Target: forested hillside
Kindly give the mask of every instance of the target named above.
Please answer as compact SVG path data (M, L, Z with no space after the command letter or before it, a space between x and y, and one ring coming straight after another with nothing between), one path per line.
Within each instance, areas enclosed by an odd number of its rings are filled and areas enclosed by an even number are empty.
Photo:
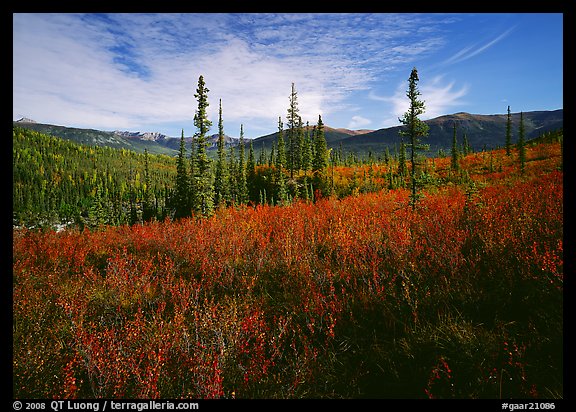
M103 225L132 224L149 220L162 220L173 215L175 208L173 197L177 172L176 167L177 160L172 156L144 154L124 149L84 145L14 126L13 133L13 225L33 227L61 227L74 225L93 228ZM313 172L313 160L316 151L312 142L302 165L291 179L286 169L282 177L278 172L278 150L269 153L254 150L251 140L243 155L238 147L226 147L223 158L227 169L228 204L275 204L291 202L297 199L312 200L316 197L331 196L342 198L349 195L405 187L408 176L403 170L401 153L386 151L380 160L370 156L360 159L351 155L346 156L338 151L332 151L321 174ZM462 178L462 171L456 173L447 167L448 153L443 157L426 159L421 174L423 185L439 185ZM502 170L512 160L494 151L481 151L482 158L490 159L490 170ZM544 134L533 142L557 142L561 136L561 131ZM455 150L462 156L470 153L460 140ZM243 190L246 194L242 200L239 195Z
M14 126L13 131L13 223L17 225L48 225L73 223L83 226L96 227L103 224L116 224L133 223L142 218L144 200L148 200L152 215L162 218L166 212L166 203L175 175L175 160L170 156L140 154L130 150L96 146L87 146ZM148 173L145 167L148 162Z

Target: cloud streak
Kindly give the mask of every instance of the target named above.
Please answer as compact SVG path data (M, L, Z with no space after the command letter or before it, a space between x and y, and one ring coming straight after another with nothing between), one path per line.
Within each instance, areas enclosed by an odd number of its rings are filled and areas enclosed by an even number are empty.
M477 44L470 45L465 47L442 63L443 65L447 65L459 63L474 57L487 50L502 40L510 34L516 27L512 27L501 34L492 40L487 43L480 46Z

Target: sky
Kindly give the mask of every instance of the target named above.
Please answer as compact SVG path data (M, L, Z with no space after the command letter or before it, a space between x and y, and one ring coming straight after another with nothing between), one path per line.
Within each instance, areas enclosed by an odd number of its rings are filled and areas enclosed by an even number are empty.
M512 112L563 109L563 13L475 14L428 13L422 14L307 13L185 14L31 14L13 13L13 120L25 117L41 123L113 131L159 132L171 137L190 136L196 132L193 121L197 107L196 92L199 76L203 76L208 92L208 117L213 123L210 133L218 133L218 108L221 100L225 134L238 138L242 124L245 139L277 132L279 116L285 124L292 84L296 90L299 113L304 123L316 124L321 114L324 125L337 128L374 130L398 125L409 104L406 94L411 70L416 67L419 77L418 87L426 109L423 120L453 113L505 114L509 105Z

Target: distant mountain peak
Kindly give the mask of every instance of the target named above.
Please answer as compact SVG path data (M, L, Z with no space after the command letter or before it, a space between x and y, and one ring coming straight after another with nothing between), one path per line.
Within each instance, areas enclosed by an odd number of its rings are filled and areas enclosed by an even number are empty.
M114 135L125 138L134 139L138 139L148 141L153 141L157 142L163 140L168 137L158 132L140 132L118 131L114 131Z
M37 123L36 121L29 118L23 117L15 121L18 123Z
M343 128L337 128L333 130L354 136L369 133L373 132L376 130L368 129L362 129L354 130Z

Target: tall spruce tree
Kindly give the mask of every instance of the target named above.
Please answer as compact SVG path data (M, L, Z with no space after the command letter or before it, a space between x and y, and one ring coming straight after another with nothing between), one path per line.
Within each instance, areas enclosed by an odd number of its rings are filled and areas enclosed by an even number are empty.
M409 109L399 121L406 127L406 130L401 130L400 134L408 137L409 141L411 171L410 169L411 183L410 205L414 209L419 196L418 189L418 180L417 175L418 155L419 151L425 150L429 147L421 143L421 138L427 136L428 132L428 125L421 121L418 116L425 112L425 106L424 101L419 100L420 92L417 85L419 80L417 69L413 68L410 76L408 80L409 84L406 95L410 102Z
M293 179L295 170L297 170L299 162L298 156L299 152L298 143L298 133L297 129L298 125L299 111L298 107L297 94L294 83L292 83L291 92L289 99L289 105L287 117L288 152L287 165L290 172L290 178Z
M238 188L237 179L238 163L236 155L236 150L235 146L230 146L228 152L228 185L230 193L230 204L238 204Z
M189 182L186 164L186 146L184 136L184 131L183 128L180 140L180 145L176 163L176 180L175 191L173 199L174 218L178 219L190 216L190 209Z
M286 182L286 176L284 170L286 164L286 160L283 125L281 118L279 116L278 127L277 150L275 161L275 173L277 201L278 204L283 205L288 204L288 194Z
M145 148L144 157L144 179L143 196L142 219L145 221L150 221L154 217L156 213L156 209L154 203L152 199L152 194L151 181L149 167L149 154L147 148Z
M315 131L314 140L314 147L315 147L313 160L312 169L315 175L321 174L324 169L328 166L329 158L329 153L325 136L324 129L324 125L320 114L318 120Z
M523 112L520 112L519 135L517 145L521 173L524 174L525 170L526 157L525 136L524 124L523 117Z
M505 142L506 154L507 156L511 156L511 148L512 144L511 131L511 115L510 106L508 106L507 111L507 118L506 129Z
M304 129L303 122L301 116L298 116L297 131L296 155L295 158L295 170L298 171L304 169L303 164L303 159L305 147L304 134Z
M265 165L266 163L266 154L264 144L264 142L262 142L261 148L258 159L258 165L261 166Z
M302 160L301 158L302 163L301 168L306 172L311 169L312 163L312 144L310 136L310 127L308 121L306 124L303 143L302 154Z
M469 143L466 132L464 132L463 135L463 141L462 145L463 149L462 151L464 156L466 156L471 153L472 153L472 149Z
M216 207L222 205L226 206L230 199L228 168L228 165L226 159L225 134L224 132L222 112L222 102L220 98L219 105L218 138L217 147L217 156L214 185L214 202Z
M207 116L208 96L209 89L206 88L203 76L201 75L198 81L198 87L194 96L197 100L198 106L194 119L194 124L198 130L195 135L196 147L194 166L193 186L195 190L194 197L193 210L203 216L208 216L213 213L214 203L214 187L212 179L211 162L207 154L207 140L206 135L212 124Z
M451 155L451 166L452 170L457 171L459 170L459 163L458 161L459 155L458 151L457 138L456 124L454 121L453 128L453 137Z
M246 177L248 193L248 200L257 201L258 194L256 190L255 182L256 176L256 168L255 155L253 145L253 140L249 138L249 152L247 161L246 166Z
M239 142L239 149L238 172L237 178L238 192L238 203L241 204L247 203L248 197L248 193L246 175L245 152L245 147L243 127L241 123Z
M279 116L278 125L278 134L276 148L276 158L275 165L280 165L286 169L287 163L284 134L283 124L281 119Z
M398 158L398 174L400 177L401 182L404 182L404 179L406 175L406 146L402 137L401 136L400 149L399 147Z

